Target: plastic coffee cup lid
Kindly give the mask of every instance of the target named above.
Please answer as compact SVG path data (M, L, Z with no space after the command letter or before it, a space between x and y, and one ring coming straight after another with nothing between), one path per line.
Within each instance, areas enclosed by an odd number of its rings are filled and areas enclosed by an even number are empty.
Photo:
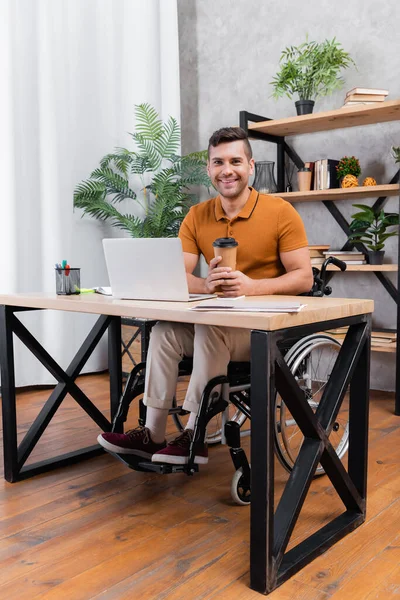
M220 248L234 247L238 246L238 243L234 238L230 237L225 237L223 238L217 238L213 243L213 247L222 247Z

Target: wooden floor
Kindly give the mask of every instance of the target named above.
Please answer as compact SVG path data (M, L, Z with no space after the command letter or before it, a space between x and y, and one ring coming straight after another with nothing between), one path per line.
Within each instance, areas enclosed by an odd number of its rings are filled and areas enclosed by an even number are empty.
M220 446L210 448L210 461L193 479L183 475L158 476L131 471L110 456L106 455L15 484L0 482L0 598L10 600L31 600L38 598L61 600L86 600L179 599L248 600L262 597L249 589L249 508L234 505L230 497L230 485L233 469L227 448ZM313 600L381 600L400 596L400 418L393 415L393 394L373 393L371 400L368 519L366 523L308 566L270 595L270 599ZM67 399L29 461L40 460L53 454L91 444L99 432L71 399ZM343 509L327 478L323 477L314 481L293 537L294 544ZM18 399L19 432L22 436L50 392L41 390L20 393ZM107 413L108 380L106 375L82 376L80 384L87 394ZM277 496L281 492L286 476L277 465Z

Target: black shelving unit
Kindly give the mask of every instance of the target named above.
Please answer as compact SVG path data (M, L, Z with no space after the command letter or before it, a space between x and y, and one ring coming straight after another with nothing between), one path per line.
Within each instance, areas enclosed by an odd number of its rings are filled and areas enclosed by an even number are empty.
M250 138L261 140L275 144L277 149L277 179L278 193L283 193L285 189L285 152L298 169L304 167L304 161L287 142L285 138L291 135L308 134L319 131L323 131L349 127L371 125L376 123L400 120L400 100L380 103L372 107L359 106L321 113L293 118L276 120L246 111L240 111L239 116L240 125L248 134ZM395 414L400 416L400 334L400 307L398 290L400 290L400 274L398 269L397 289L384 272L372 271L397 305L396 345ZM320 200L347 236L350 234L349 224L337 207L334 200ZM388 200L389 196L380 196L375 202L372 208L378 210L382 209ZM363 252L367 252L366 247L359 243L353 244L348 241L341 250L348 250L355 247ZM400 169L389 183L394 184L399 182ZM400 242L398 248L398 266L400 263ZM290 201L290 194L286 193L284 198ZM374 197L373 187L368 197ZM330 272L329 279L336 273ZM343 195L340 199L345 199Z

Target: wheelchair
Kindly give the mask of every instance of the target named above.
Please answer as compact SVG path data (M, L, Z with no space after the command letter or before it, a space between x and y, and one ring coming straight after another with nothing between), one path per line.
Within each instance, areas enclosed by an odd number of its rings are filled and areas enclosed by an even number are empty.
M228 445L235 470L231 485L231 496L238 505L247 505L251 502L250 466L245 452L241 445L241 439L250 434L250 429L244 426L251 418L250 363L230 362L227 375L216 377L208 382L203 392L188 461L186 465L177 465L153 463L132 455L114 455L131 468L140 471L151 471L163 474L182 472L191 475L198 471L198 465L194 463L197 444L204 440L210 445L220 443ZM281 348L288 366L304 392L310 406L315 413L340 348L338 340L328 334L318 333L296 340L289 348ZM274 443L276 456L286 471L291 472L303 441L303 435L282 399L276 393L275 402L275 434ZM112 431L122 431L131 403L135 400L139 402L139 425L145 425L146 409L143 402L146 363L142 362L135 366L128 377L112 425ZM345 398L330 435L331 442L340 459L347 453L349 439L348 416L348 398ZM313 266L313 286L310 292L301 295L319 297L331 294L332 288L325 283L328 264L334 264L344 272L347 264L333 257L328 257L319 270ZM172 407L169 412L179 432L184 429L184 417L188 414L174 399ZM179 366L179 376L191 375L192 359L184 357ZM320 464L316 471L316 477L325 473Z

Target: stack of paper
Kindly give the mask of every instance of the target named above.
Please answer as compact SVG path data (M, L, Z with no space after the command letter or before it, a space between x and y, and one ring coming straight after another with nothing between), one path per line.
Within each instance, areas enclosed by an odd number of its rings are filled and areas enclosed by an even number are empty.
M303 309L306 305L299 302L280 302L272 300L245 300L235 301L235 299L220 298L212 301L206 301L189 308L189 310L204 311L216 311L239 312L257 312L280 313L296 313Z

